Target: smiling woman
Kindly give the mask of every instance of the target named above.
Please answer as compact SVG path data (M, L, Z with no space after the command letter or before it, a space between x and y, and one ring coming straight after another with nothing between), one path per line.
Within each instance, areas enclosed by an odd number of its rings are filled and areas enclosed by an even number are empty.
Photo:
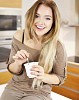
M25 25L25 29L21 30L18 30L14 35L12 41L12 46L8 62L8 66L7 67L10 73L14 74L12 78L6 87L1 97L1 100L18 100L16 99L23 100L32 100L30 99L39 100L51 100L51 90L53 85L61 85L64 81L66 77L66 52L64 46L59 39L60 21L60 16L58 8L56 4L53 0L37 0L34 4L26 13L25 19L26 17ZM28 77L27 73L27 69L24 65L26 64L24 63L28 63L27 58L29 59L29 66L31 62L39 62L38 63L36 66L34 63L32 64L32 68L30 69L31 73L29 73L35 77ZM43 11L43 13L40 12ZM6 97L7 95L7 99Z
M43 5L39 6L39 9L37 10L36 17L35 17L35 21L34 21L34 30L35 32L38 35L38 37L40 37L45 34L51 29L52 26L52 23L53 23L53 15L52 15L51 8L48 7ZM43 11L41 12L41 11ZM44 12L42 13L42 12Z

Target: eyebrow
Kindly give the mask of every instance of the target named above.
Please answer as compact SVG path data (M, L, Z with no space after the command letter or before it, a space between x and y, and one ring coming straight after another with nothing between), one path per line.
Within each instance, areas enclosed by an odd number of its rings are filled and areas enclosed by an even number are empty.
M49 17L52 18L52 16L50 15L45 15L45 17ZM39 15L41 14L37 13L35 14Z
M45 15L45 17L49 17L51 18L53 17L49 15Z

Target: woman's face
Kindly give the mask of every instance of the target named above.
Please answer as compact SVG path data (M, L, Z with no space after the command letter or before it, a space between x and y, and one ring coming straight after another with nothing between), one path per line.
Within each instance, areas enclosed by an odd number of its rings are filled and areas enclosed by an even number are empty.
M34 30L35 32L38 36L39 37L43 36L45 34L51 29L53 21L53 17L52 14L53 16L51 8L43 5L44 4L40 5L36 13L36 14L34 22Z

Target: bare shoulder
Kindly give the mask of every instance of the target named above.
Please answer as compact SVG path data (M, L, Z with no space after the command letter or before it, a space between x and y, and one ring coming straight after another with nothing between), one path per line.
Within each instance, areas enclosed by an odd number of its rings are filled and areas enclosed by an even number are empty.
M17 30L13 37L20 41L22 41L23 30Z

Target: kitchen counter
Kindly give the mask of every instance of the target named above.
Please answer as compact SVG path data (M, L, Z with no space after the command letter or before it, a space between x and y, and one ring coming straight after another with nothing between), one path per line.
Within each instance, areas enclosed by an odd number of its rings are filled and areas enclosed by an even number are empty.
M73 61L71 62L79 63L79 57L77 56L70 56L72 57L68 57L68 61Z
M67 65L70 66L75 67L73 66L78 67L79 67L79 57L77 56L70 56L69 58L68 56L68 60Z
M72 57L68 57L67 68L67 77L64 83L65 84L60 85L62 86L56 87L58 86L53 87L52 91L53 90L55 92L65 96L72 99L73 100L79 100L79 57L75 56L70 56Z

